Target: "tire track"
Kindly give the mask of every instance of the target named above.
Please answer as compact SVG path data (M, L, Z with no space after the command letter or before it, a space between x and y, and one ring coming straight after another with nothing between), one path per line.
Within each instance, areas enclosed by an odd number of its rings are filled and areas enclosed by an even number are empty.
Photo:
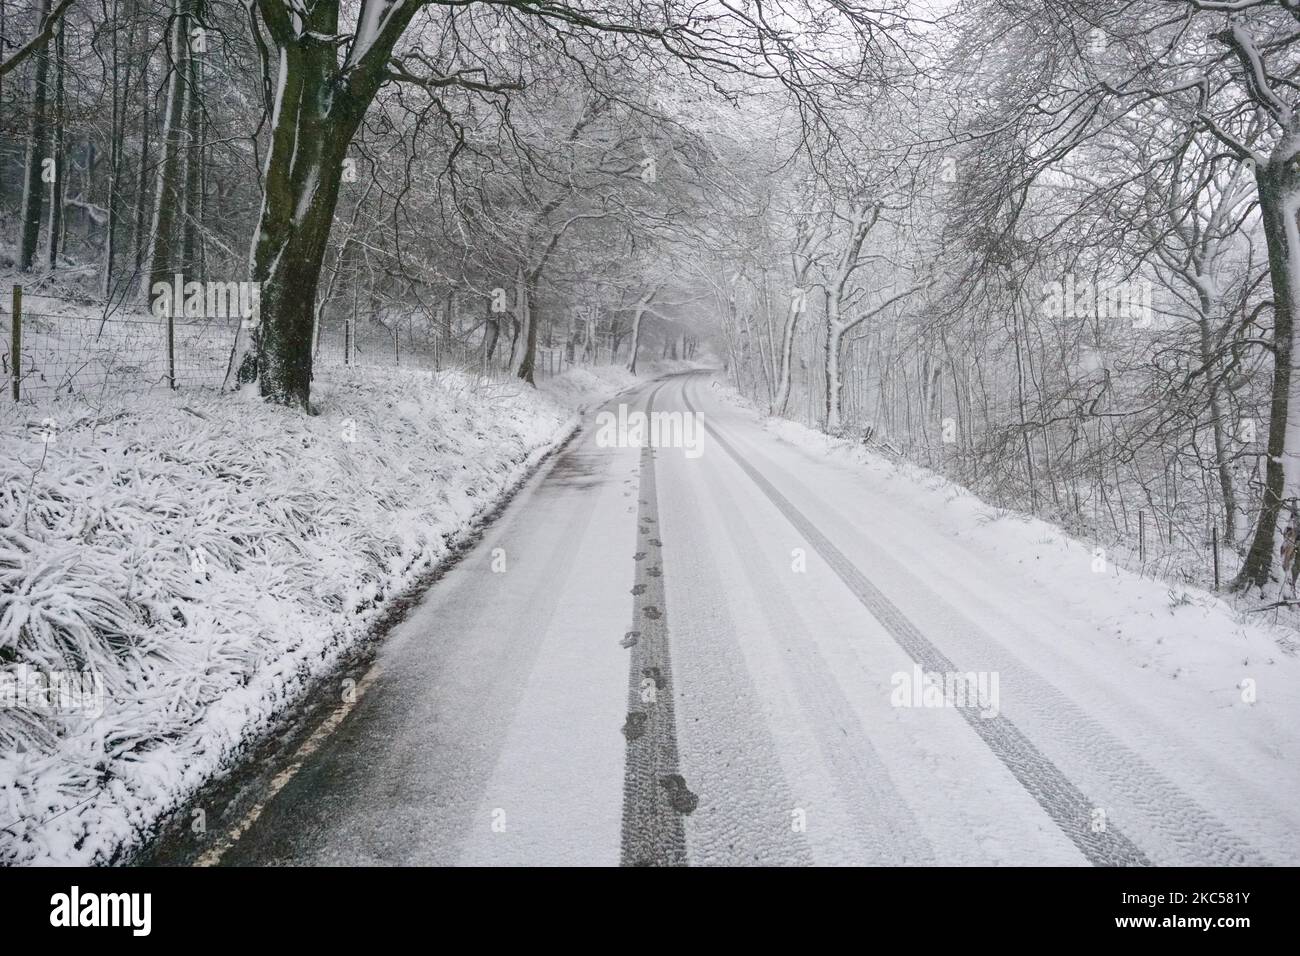
M1051 620L1031 616L1028 623L1019 609L993 605L982 594L961 590L962 609L937 598L928 627L933 633L951 633L974 643L982 660L1001 674L1003 685L1022 689L1016 696L1026 721L1044 738L1051 741L1052 759L1065 776L1098 799L1098 806L1115 807L1123 816L1123 830L1147 847L1148 861L1154 865L1198 863L1224 866L1273 865L1273 860L1256 845L1231 830L1129 744L1122 741L1090 714L1016 657L1007 643L993 635L1033 626L1051 628ZM878 542L866 541L892 565L902 580L928 592L928 584ZM974 625L966 615L966 601L1003 624ZM892 523L887 518L882 526L883 540L906 534L906 526ZM805 487L790 470L777 470L794 487ZM900 537L898 547L915 555L914 544ZM758 446L750 444L748 453L754 453Z
M631 646L627 720L622 730L627 739L620 858L623 866L684 866L688 864L683 816L694 811L699 798L689 790L680 772L673 701L674 695L668 637L668 621L664 587L662 542L659 536L659 515L655 475L655 450L648 442L641 449L632 623L625 640ZM652 413L654 398L663 386L658 385L646 401L647 420Z
M1094 803L1071 781L1005 716L982 717L978 706L956 707L969 725L1087 859L1097 865L1151 865L1141 850L1112 825L1096 833L1091 824ZM957 667L908 620L794 505L759 472L705 419L704 426L710 435L806 539L871 614L880 622L905 652L926 671L959 672ZM684 387L682 397L689 411L698 414Z
M673 540L673 577L665 586L674 596L674 675L679 753L682 771L697 792L708 795L690 821L688 838L692 865L813 865L816 861L805 833L791 826L792 810L810 805L801 786L796 799L787 762L780 753L769 722L773 695L767 685L760 696L747 654L752 632L733 615L732 596L719 571L735 560L732 541L710 524L706 511L713 512L714 493L693 483L698 474L710 469L658 467L655 481L664 492L666 530ZM713 548L715 541L726 549L725 556Z
M844 804L851 828L844 837L869 856L861 861L866 865L935 865L933 846L890 778L889 771L854 708L814 641L809 638L783 662L799 707L815 738L814 752L818 754ZM793 635L808 633L808 626L770 566L759 560L745 562L744 573L760 598L764 616L780 632ZM747 522L756 520L738 501L711 487L709 496L718 498L718 515L726 518L729 544L740 554L758 555L762 547ZM711 483L724 486L730 481L717 470L706 479Z

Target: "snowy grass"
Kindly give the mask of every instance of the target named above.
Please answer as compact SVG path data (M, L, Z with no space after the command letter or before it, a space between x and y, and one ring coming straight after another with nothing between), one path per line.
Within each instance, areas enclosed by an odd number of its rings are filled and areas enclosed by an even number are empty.
M103 713L0 708L0 864L104 863L147 834L155 819L233 761L310 682L364 635L389 598L408 586L572 428L574 407L636 383L621 370L581 370L548 383L540 393L522 385L482 383L467 374L335 368L313 390L322 414L310 418L250 397L201 392L114 396L93 405L74 398L35 406L0 403L0 668L93 673L104 682Z

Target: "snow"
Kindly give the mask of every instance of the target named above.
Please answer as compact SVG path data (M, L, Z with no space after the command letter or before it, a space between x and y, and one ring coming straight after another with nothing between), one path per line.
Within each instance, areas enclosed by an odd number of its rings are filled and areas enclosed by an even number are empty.
M397 15L405 0L365 0L362 6L355 35L348 56L348 64L357 64L365 57L379 37L385 26L393 16Z
M1300 737L1294 723L1300 711L1300 662L1294 630L1238 608L1211 592L1133 573L1046 521L993 508L962 487L922 468L883 457L867 447L747 410L739 411L777 440L745 444L758 466L821 527L840 528L849 557L927 634L942 635L942 648L964 668L1001 672L1004 712L1089 794L1127 808L1126 830L1158 863L1201 862L1187 836L1200 812L1247 840L1263 860L1293 864L1300 858L1300 822L1291 795L1300 787ZM739 396L715 389L713 397L743 406ZM1160 794L1174 794L1177 805L1160 805Z
M0 863L117 862L204 782L233 765L372 624L390 598L415 580L593 406L646 385L621 367L577 368L534 389L455 373L332 368L316 385L322 414L308 418L241 393L165 392L100 404L0 405L0 525L0 653L6 663L56 671L87 664L105 681L104 711L44 716L0 709ZM756 413L725 387L693 378L688 393L715 427L959 668L999 679L998 709L1157 864L1298 861L1300 664L1295 633L1206 591L1133 573L1047 522L993 508L946 479L863 446ZM657 456L683 773L703 803L686 824L693 862L1083 864L1087 859L955 711L894 707L894 677L915 663L736 464L708 438L703 458ZM315 797L343 801L328 841L297 846L309 859L336 862L409 851L466 862L613 861L621 806L625 653L613 638L626 627L629 562L611 560L634 534L635 454L595 442L569 450L580 473L525 490L479 545L385 641L368 727L404 733L398 780L416 794L436 775L456 800L427 805L412 797L399 816L346 790ZM417 846L385 839L414 821L431 837ZM504 547L511 575L484 574L484 561ZM431 714L451 723L436 741L422 739ZM688 363L645 363L649 376L689 368ZM681 382L662 390L654 407L673 408ZM807 573L791 573L790 556L808 550ZM460 764L425 763L449 748Z
M294 225L300 227L305 219L318 190L319 170L316 166L309 170L307 179L301 188L300 194L296 204L292 219Z
M677 689L682 772L706 803L687 823L692 864L957 865L1009 863L1078 864L1081 857L956 713L898 709L892 705L891 675L912 670L912 661L814 553L760 491L716 445L707 445L702 465L676 455L660 455L661 497L676 504L663 515L669 614L673 639L673 675ZM791 551L799 546L809 551L807 572L792 572ZM813 461L799 472L813 487L827 465ZM708 422L715 419L714 408L696 390L692 399ZM758 431L752 426L728 426L728 438ZM795 812L807 823L804 832L793 831Z
M366 633L388 599L410 585L576 424L573 409L635 383L622 369L576 370L534 390L522 384L485 382L463 373L333 368L312 389L322 414L310 418L248 397L195 391L113 396L93 406L70 398L37 406L0 404L0 586L9 596L0 615L0 662L54 671L90 669L103 677L107 697L102 715L0 710L0 864L85 864L113 861L147 835L158 817L236 760L308 686Z

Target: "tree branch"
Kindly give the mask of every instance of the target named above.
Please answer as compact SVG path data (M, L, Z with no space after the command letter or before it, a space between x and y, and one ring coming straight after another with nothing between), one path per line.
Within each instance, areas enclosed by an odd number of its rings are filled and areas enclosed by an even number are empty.
M0 63L0 78L17 67L29 57L44 47L51 37L58 22L74 0L58 0L57 4L46 18L37 34L7 59Z

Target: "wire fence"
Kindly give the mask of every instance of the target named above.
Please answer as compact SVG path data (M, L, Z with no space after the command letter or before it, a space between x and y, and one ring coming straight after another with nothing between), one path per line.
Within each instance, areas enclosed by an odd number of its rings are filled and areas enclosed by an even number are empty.
M59 397L162 389L220 388L224 381L240 318L195 318L156 316L144 307L43 293L25 294L19 285L0 306L3 341L0 362L8 398L17 401L38 401ZM435 371L457 369L499 380L512 378L510 341L503 337L490 357L479 335L477 343L436 329L390 328L376 322L346 321L318 331L313 364L318 369L336 366L407 368ZM561 347L538 347L534 357L534 379L556 376L574 366L612 362L612 355Z
M503 339L490 357L482 341L473 342L440 333L412 334L409 329L390 329L377 324L359 325L344 322L336 327L319 330L314 356L314 366L346 365L409 368L437 371L450 368L460 369L494 377L510 377L510 343ZM537 346L534 356L534 378L547 378L560 374L576 365L610 364L614 358L605 352L595 352L590 355L564 347Z

